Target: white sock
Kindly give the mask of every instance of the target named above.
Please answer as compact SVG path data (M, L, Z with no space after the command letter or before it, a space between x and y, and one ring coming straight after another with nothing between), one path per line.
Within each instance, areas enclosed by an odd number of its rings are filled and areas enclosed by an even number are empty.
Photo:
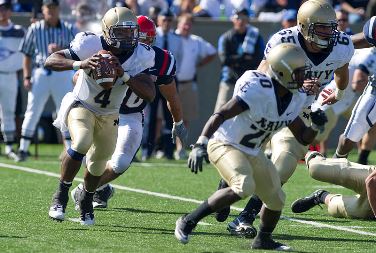
M5 154L9 154L12 150L12 145L6 145L5 148Z
M20 142L20 146L19 150L27 152L31 143L31 140L23 138L21 138Z

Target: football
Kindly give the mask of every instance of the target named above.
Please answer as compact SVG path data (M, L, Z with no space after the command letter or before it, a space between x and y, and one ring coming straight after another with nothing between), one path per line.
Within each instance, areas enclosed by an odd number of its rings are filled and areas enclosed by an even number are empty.
M106 90L112 88L116 77L116 72L112 65L109 61L109 57L112 55L111 52L104 50L100 50L97 55L101 55L98 65L93 71L93 77L98 85L102 86L102 88Z

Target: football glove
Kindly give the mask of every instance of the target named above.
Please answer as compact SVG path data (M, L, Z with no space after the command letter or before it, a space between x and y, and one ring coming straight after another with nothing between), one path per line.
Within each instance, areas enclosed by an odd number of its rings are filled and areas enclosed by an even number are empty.
M202 166L203 160L204 158L206 162L209 163L208 155L207 151L207 147L205 144L197 143L193 145L191 145L192 150L189 155L188 162L188 166L191 170L191 172L197 174L198 170L202 172Z
M172 141L175 145L176 141L176 137L178 137L182 143L183 148L184 147L187 141L188 137L188 132L186 128L185 127L183 122L179 124L176 124L174 121L172 131Z
M311 121L311 127L313 130L322 132L324 130L324 126L326 122L328 122L327 116L326 116L325 112L320 109L317 109L319 110L310 113Z

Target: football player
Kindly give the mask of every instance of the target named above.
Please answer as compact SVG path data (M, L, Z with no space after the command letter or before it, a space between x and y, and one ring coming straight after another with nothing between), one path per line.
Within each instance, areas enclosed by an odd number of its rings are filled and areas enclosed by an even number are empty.
M318 190L306 197L294 201L291 208L294 213L300 213L305 212L317 205L326 204L328 212L331 216L341 218L375 219L375 212L373 212L371 206L376 206L376 199L369 199L367 193L370 188L369 185L372 184L372 175L376 174L375 165L369 166L351 162L344 158L339 159L333 158L326 158L317 151L307 153L305 160L310 176L315 179L320 181L342 186L353 191L358 195L351 196L347 196L339 194L334 194L324 190Z
M115 150L111 160L107 164L106 169L101 177L98 188L95 192L93 206L99 208L106 208L108 200L113 196L114 189L109 183L124 173L129 167L141 143L143 128L143 110L147 103L130 89L127 92L120 109L118 137ZM137 19L139 27L139 41L152 47L155 52L155 65L148 72L157 77L155 84L166 99L168 107L174 120L172 132L173 141L178 137L185 144L188 133L183 123L182 116L182 110L179 97L177 92L175 80L176 62L173 55L169 51L163 50L153 45L156 35L156 30L154 22L146 16L138 16ZM82 183L71 192L72 197L77 201L79 195L82 190ZM76 202L76 208L78 207Z
M342 98L348 83L348 64L354 52L354 47L350 38L347 34L338 31L337 26L336 15L331 5L325 1L319 0L310 0L303 3L299 8L297 17L298 25L289 29L285 29L273 35L267 44L265 51L265 57L277 45L285 43L293 43L302 48L305 53L306 58L311 69L306 72L306 78L311 79L312 86L325 86L334 78L337 89L325 99L323 100L323 104L333 104ZM298 161L303 158L308 149L306 145L299 143L288 127L283 129L274 135L271 140L272 157L271 158L277 169L282 184L286 183L296 169ZM244 209L239 216L229 223L228 228L231 234L251 237L255 230L252 226L255 216L260 210L262 203L257 196L252 196ZM226 219L230 211L229 207L216 214L217 221L222 221ZM311 109L307 108L301 113L301 117L308 125L310 121L309 113ZM260 64L259 69L263 69L268 68L268 62L264 60ZM315 96L309 96L313 103ZM222 183L219 187L225 187L226 185Z
M64 98L54 125L65 131L68 127L72 140L72 145L67 151L62 161L60 182L58 188L55 192L49 212L51 218L63 222L68 199L68 192L74 178L79 170L83 158L86 154L86 168L84 176L84 189L79 197L80 217L81 225L94 225L94 215L92 202L94 193L108 161L114 151L117 137L119 109L128 87L138 91L142 90L147 91L144 95L148 101L152 101L155 94L155 90L152 78L148 75L141 73L154 65L154 51L148 46L138 42L138 29L137 18L127 7L116 7L107 11L102 20L102 26L103 36L87 32L79 33L71 43L70 48L52 54L45 63L45 67L56 71L60 71L72 69L81 71L72 94L68 93ZM101 50L108 50L114 55L109 58L113 67L116 71L116 78L112 88L106 89L97 84L93 77L92 73L101 57L96 53Z
M351 111L359 97L357 94L362 93L368 81L368 76L376 73L376 51L375 47L370 49L360 49L356 50L349 64L349 82L344 94L343 99L332 105L321 105L323 99L336 89L336 84L334 80L331 81L320 94L319 98L314 103L312 106L313 111L319 108L327 114L328 121L323 132L319 133L316 137L316 141L320 142L320 152L326 157L326 140L337 122L339 115L343 115L349 119L351 114ZM364 163L363 159L359 159L357 163ZM362 142L361 146L364 146L363 140Z
M299 116L300 112L307 103L307 94L299 90L302 86L305 78L306 64L306 57L304 52L299 46L289 43L284 43L274 47L266 56L269 67L265 74L259 71L246 71L236 83L232 99L211 116L191 152L188 161L188 165L194 173L202 170L203 159L210 160L229 187L217 191L200 205L196 210L176 220L175 236L181 243L188 243L189 236L199 221L210 214L234 203L255 193L259 196L265 204L262 208L260 230L252 245L253 249L280 250L289 250L289 247L273 240L271 235L278 222L285 199L285 195L282 190L280 180L273 163L260 151L261 147L273 133L286 126L290 129L299 142L305 145L313 140L319 128L325 123L326 119L321 110L311 114L312 118L311 126L307 127Z

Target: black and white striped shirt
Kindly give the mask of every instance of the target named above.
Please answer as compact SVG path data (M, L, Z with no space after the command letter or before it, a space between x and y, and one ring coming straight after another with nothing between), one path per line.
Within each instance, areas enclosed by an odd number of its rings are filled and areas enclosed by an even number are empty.
M74 38L78 30L74 26L74 25L64 21L60 21L56 27L47 26L49 25L43 20L42 20L35 23L31 24L28 29L27 33L21 42L19 50L26 55L32 57L37 67L38 66L42 66L47 58L50 54L48 51L48 45L52 43L56 43L59 47L64 48L68 48L70 43Z

